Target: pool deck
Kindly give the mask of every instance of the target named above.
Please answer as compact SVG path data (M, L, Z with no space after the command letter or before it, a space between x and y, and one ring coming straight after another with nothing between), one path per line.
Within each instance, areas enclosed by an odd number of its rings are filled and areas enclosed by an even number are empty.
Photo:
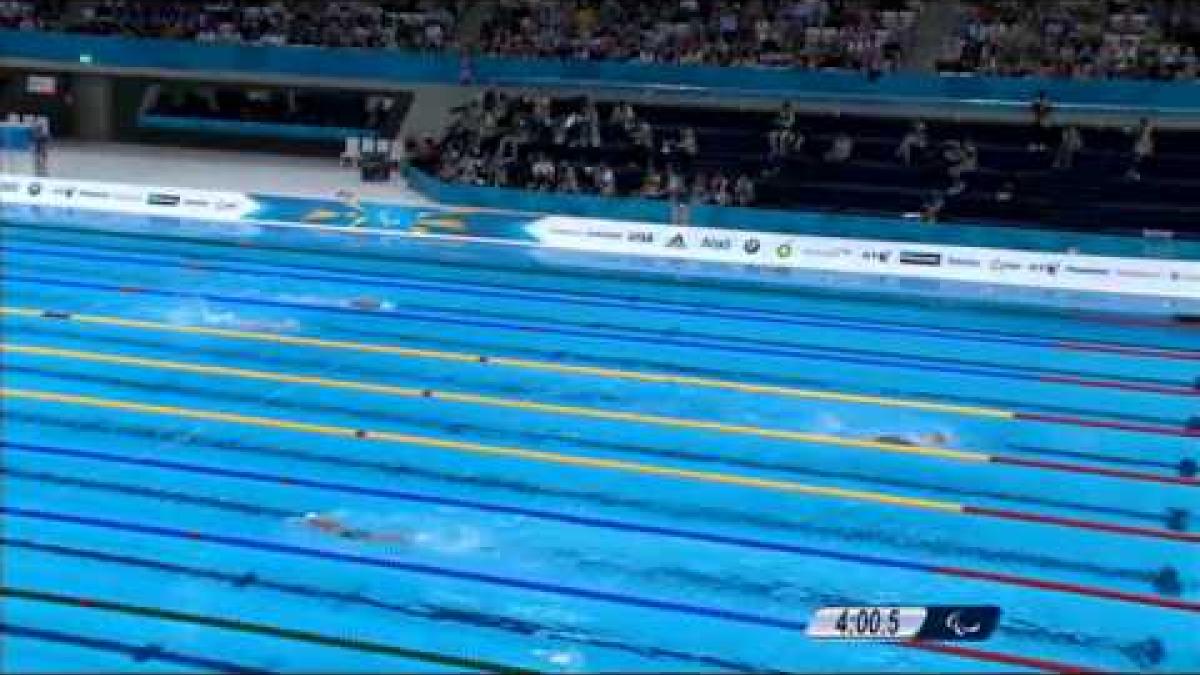
M418 204L431 203L398 177L387 183L363 183L354 169L339 167L337 158L285 157L276 154L194 149L128 144L71 142L64 141L53 145L50 157L50 177L84 179L191 188L271 193L298 196L333 196L340 190L352 190L363 197L381 201ZM174 165L169 175L163 175L163 161L170 161Z

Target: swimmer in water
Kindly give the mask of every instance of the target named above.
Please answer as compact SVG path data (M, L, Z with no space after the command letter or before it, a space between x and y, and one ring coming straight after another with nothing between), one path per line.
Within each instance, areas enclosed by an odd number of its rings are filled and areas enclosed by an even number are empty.
M366 296L351 299L348 303L349 306L355 309L374 311L390 309L393 307L392 303L380 300L373 297Z
M305 525L318 531L348 540L381 543L410 542L412 538L409 534L393 533L378 533L363 529L349 527L334 516L308 512L299 520Z
M868 440L899 445L940 447L945 446L951 441L950 435L941 431L924 433L910 434L882 434L871 436Z

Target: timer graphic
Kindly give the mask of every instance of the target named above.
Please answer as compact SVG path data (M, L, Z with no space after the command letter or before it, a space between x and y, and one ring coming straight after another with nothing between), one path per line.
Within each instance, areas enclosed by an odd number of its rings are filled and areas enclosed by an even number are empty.
M906 640L961 641L977 642L987 640L997 627L1001 609L993 606L882 606L826 607L816 610L806 634L814 639L839 640L895 641Z

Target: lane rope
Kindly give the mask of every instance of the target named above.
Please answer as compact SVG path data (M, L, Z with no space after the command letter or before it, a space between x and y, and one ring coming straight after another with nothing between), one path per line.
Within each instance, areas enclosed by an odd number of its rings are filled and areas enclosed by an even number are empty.
M598 517L588 516L489 502L385 488L377 488L339 482L143 457L134 457L88 449L35 445L0 441L0 446L8 451L80 458L96 461L287 486L305 487L334 492L383 498L398 501L518 516L585 527L652 535L758 550L973 579L1024 587L1195 612L1200 612L1200 603L1180 599L959 567L933 564L822 548Z
M1016 332L933 326L896 321L853 320L810 312L783 312L779 310L713 307L690 302L659 300L596 291L580 292L501 283L466 283L443 280L401 278L351 272L330 266L248 262L220 258L203 262L203 270L241 274L254 274L313 281L365 284L378 287L433 291L512 299L528 299L626 310L632 305L640 311L737 319L798 326L841 328L852 330L903 334L973 342L1100 352L1142 357L1200 361L1200 350L1187 350L1107 342L1080 341ZM177 254L146 254L99 246L110 253L101 254L94 249L83 251L73 247L28 245L0 246L0 250L35 256L58 257L79 260L101 260L163 268L195 268L188 259Z
M137 293L161 297L197 299L241 305L281 308L322 313L492 329L583 338L700 349L817 361L952 374L1095 388L1113 388L1114 383L1122 385L1117 389L1168 395L1194 396L1193 382L1148 378L1115 380L1092 377L1089 373L1034 367L1023 368L953 357L898 354L859 348L807 345L759 339L752 345L729 337L647 329L625 326L567 327L549 320L514 320L510 317L479 316L438 308L363 310L358 308L221 294L138 287ZM123 292L125 287L113 284L10 274L5 277L8 282L109 292Z
M973 451L849 438L823 434L710 421L514 399L470 393L416 388L206 364L22 344L0 343L0 352L5 352L169 371L357 391L413 399L450 402L551 414L636 423L813 444L923 456L970 463L986 463L1161 483L1200 486L1198 479L998 455Z
M838 499L1050 525L1085 530L1194 543L1200 543L1200 534L1077 519L967 505L954 502L740 475L665 466L512 447L494 446L472 442L289 420L42 391L8 388L0 388L0 398L20 399L229 423L293 431L367 441L395 443L483 455L507 457L571 466L624 472Z
M16 599L108 612L267 636L275 638L380 655L396 657L454 668L463 668L475 671L519 675L530 674L534 671L470 657L463 657L404 647L369 640L331 635L275 625L148 606L21 587L0 584L0 596Z

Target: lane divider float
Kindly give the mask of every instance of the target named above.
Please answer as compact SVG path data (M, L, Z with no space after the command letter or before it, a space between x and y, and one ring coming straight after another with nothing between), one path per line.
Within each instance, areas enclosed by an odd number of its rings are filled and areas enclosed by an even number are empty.
M0 398L19 399L192 419L197 419L339 437L425 447L481 455L507 457L531 461L727 485L949 513L1094 531L1127 536L1143 537L1200 544L1200 534L976 506L948 501L802 483L791 481L666 466L513 447L487 445L473 442L290 420L53 392L0 387Z

